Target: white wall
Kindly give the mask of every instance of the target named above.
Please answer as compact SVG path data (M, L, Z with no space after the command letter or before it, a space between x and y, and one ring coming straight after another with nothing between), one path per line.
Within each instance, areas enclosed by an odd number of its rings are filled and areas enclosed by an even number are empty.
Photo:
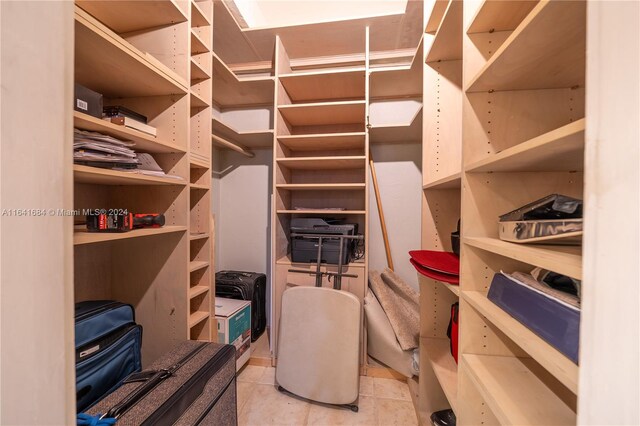
M421 237L421 204L422 182L421 167L422 149L421 144L401 144L396 145L372 145L371 149L378 182L387 229L395 272L417 291L418 287L417 276L415 270L408 260L410 250L420 249ZM387 263L383 239L373 185L371 182L369 207L370 215L369 260L370 270L382 270L387 267Z
M585 225L583 298L582 303L578 425L640 425L640 313L640 266L639 168L640 164L640 2L593 1L587 4L587 79L585 171Z
M49 209L72 209L72 167L73 37L73 2L13 2L1 1L0 5L1 55L1 100L0 209L43 209L47 215L16 216L5 213L0 219L0 348L0 425L75 425L75 387L73 310L72 218L48 213Z

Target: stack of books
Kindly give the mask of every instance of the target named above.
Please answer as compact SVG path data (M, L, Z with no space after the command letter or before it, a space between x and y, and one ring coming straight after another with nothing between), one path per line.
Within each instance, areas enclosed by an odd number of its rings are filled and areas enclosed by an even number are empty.
M107 106L103 108L103 119L115 124L121 125L136 130L155 136L157 135L157 129L154 127L147 124L147 117L134 111L121 106Z
M135 142L120 140L116 138L96 132L74 129L74 163L96 167L134 169L138 167L139 161L136 154L131 148Z

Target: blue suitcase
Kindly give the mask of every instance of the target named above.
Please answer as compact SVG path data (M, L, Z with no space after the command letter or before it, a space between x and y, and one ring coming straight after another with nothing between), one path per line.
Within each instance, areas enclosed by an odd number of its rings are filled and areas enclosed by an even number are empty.
M130 374L141 370L141 359L142 327L135 323L134 308L130 305L113 301L102 301L82 301L75 305L76 394L77 400L77 411L82 412L99 400L120 386L123 380Z

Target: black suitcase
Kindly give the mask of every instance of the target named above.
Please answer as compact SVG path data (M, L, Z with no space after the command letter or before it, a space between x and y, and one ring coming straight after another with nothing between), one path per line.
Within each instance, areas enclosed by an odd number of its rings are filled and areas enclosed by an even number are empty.
M187 341L180 344L140 373L134 373L125 380L123 385L93 406L87 413L93 416L102 415L106 418L116 418L118 426L181 425L204 425L237 426L236 388L236 363L234 346L193 341Z
M251 341L254 342L259 338L266 328L266 275L260 273L236 271L221 271L216 273L215 280L216 296L226 298L237 299L251 301L252 323L252 332Z
M109 300L82 301L75 305L76 392L77 412L83 411L97 401L116 389L129 374L140 371L141 364L142 327L135 323L135 313L131 305Z

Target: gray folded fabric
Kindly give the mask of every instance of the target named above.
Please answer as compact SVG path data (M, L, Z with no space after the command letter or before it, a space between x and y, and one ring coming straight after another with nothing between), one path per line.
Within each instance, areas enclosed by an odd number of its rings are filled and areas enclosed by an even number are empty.
M391 270L387 269L381 274L376 271L370 271L369 276L369 284L385 312L392 326L399 344L402 350L409 350L419 347L420 316L419 318L419 294Z

